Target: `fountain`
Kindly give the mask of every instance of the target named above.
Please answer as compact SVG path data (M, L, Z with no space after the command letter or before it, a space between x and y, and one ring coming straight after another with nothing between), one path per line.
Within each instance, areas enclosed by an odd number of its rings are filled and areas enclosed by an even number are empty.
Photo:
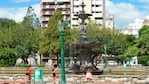
M81 5L80 5L82 9L79 14L75 14L74 16L76 16L81 19L80 28L80 37L78 42L75 42L71 43L71 48L74 48L71 50L75 50L73 51L73 55L75 54L75 56L73 56L74 61L74 63L72 67L72 70L77 73L81 72L85 72L87 68L91 68L93 72L101 74L103 71L104 70L100 70L94 65L93 61L94 57L93 59L91 52L92 47L98 46L102 44L95 42L91 42L87 40L87 29L86 24L88 24L84 21L90 16L92 15L90 14L85 13L84 9L85 5L83 1Z

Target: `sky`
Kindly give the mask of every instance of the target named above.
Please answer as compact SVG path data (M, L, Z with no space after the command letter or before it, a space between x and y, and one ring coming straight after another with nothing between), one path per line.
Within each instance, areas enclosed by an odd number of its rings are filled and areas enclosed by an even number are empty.
M142 20L147 16L149 16L149 0L106 0L106 16L107 18L110 14L114 15L114 18L115 28L119 29L123 29L127 26L129 25L127 24L133 23L135 19L142 19ZM39 18L40 14L40 0L1 0L0 7L0 17L13 19L17 22L21 22L22 21L24 16L25 16L28 6L32 6L35 10L35 12ZM83 0L86 1L88 0Z

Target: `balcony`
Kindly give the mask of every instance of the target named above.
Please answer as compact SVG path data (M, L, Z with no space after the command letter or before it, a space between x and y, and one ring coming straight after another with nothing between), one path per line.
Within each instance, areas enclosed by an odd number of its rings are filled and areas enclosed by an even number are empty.
M54 11L55 7L54 6L46 5L45 6L44 4L43 9L53 9Z
M95 8L96 12L97 13L102 13L103 11L102 7L97 7Z
M49 21L49 18L44 17L43 19L42 17L42 21Z
M43 5L55 5L55 2L43 2Z
M70 0L57 0L60 2L70 2Z
M74 1L73 5L80 5L80 2L78 1Z
M49 27L47 26L49 25L44 23L41 27Z
M62 14L65 15L70 15L71 12L69 11L62 11Z
M56 0L41 0L41 2L54 2Z
M53 15L53 12L49 11L46 11L41 14L45 15Z
M64 9L64 5L60 5L62 6L58 5L57 7L59 10L63 10Z
M96 5L103 4L102 1L92 1L92 4Z
M45 5L44 4L43 9L49 9L51 7L49 5Z
M65 5L65 8L69 8L70 10L71 6L69 5Z
M61 2L57 2L58 5L63 5L65 3Z

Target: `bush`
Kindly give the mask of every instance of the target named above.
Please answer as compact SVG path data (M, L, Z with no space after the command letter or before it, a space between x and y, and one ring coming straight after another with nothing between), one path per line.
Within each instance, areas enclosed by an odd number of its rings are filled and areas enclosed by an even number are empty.
M17 65L17 67L28 67L28 64L19 64L21 65Z
M41 64L36 66L40 67L45 67L45 65L43 64Z
M139 64L141 64L145 66L149 66L149 56L139 56L138 59Z

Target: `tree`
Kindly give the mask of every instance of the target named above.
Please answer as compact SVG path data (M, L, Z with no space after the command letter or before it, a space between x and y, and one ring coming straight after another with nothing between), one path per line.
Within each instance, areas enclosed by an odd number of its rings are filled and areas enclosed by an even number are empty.
M60 32L58 30L58 22L61 21L62 21L63 17L60 11L58 10L56 10L53 15L54 16L50 17L48 24L48 27L44 29L43 30L41 34L41 39L39 51L40 53L48 56L51 55L58 55L59 49L60 49L59 36Z
M16 50L9 48L0 48L0 59L1 57L0 62L0 66L3 66L1 67L6 66L7 66L7 67L11 65L12 66L13 65L14 67L17 57L17 55Z
M24 18L22 23L17 25L11 32L14 33L10 36L12 36L13 40L11 47L15 49L16 49L18 54L17 55L22 58L23 58L24 62L25 60L26 59L27 59L29 55L33 55L33 54L38 52L39 46L39 35L40 29L33 25L33 22L37 21L34 19L37 18L35 13L34 12L34 8L33 10L31 6L30 5L27 11L26 16Z
M149 26L145 26L139 30L139 37L136 43L136 45L139 49L139 51L138 55L140 56L145 55L149 55L149 51L148 53L149 49L149 32L148 34L149 30Z
M5 18L0 19L0 39L1 39L0 43L0 47L4 49L8 48L7 52L12 49L12 50L16 51L16 55L14 56L19 57L20 57L24 59L27 59L29 55L31 55L38 52L39 48L39 35L40 29L33 25L33 24L36 20L34 19L36 15L34 13L32 7L29 7L26 15L24 18L23 22L21 23L15 23L15 21L9 19L5 19ZM6 56L6 55L5 53L1 53L1 56ZM7 54L7 55L11 55L9 54ZM3 60L4 62L6 61L4 60Z
M17 23L13 20L6 18L0 18L0 29L12 28L12 27L16 26Z
M116 31L117 30L113 30L106 28L102 28L96 25L97 24L92 21L90 21L88 25L87 37L88 41L91 41L100 43L100 47L96 47L92 50L97 53L98 51L98 55L100 53L104 53L104 46L106 46L107 50L107 54L118 55L124 54L128 48L129 46L133 44L136 38L134 36L130 35L125 35L121 33Z
M40 29L38 28L40 24L39 25L39 21L35 13L33 8L30 6L29 6L25 17L24 18L22 24L21 22L21 27L16 31L20 32L19 35L20 39L19 39L20 41L18 45L19 47L23 46L22 47L21 49L25 50L23 51L26 52L26 55L23 56L26 56L31 55L38 52L39 46L39 35Z
M112 53L114 55L118 55L116 56L124 54L128 48L128 47L132 45L132 42L133 44L135 40L134 36L121 34L122 33L116 33L118 34L114 34L112 38L108 43L108 48L107 48L109 53Z
M130 46L127 51L127 52L124 53L124 56L129 57L133 57L138 55L138 51L139 49L135 46L137 45L132 45L134 46Z
M40 24L39 20L36 15L33 8L30 6L29 6L27 10L26 16L24 18L22 23L24 27L25 26L27 28L31 28L40 27Z

